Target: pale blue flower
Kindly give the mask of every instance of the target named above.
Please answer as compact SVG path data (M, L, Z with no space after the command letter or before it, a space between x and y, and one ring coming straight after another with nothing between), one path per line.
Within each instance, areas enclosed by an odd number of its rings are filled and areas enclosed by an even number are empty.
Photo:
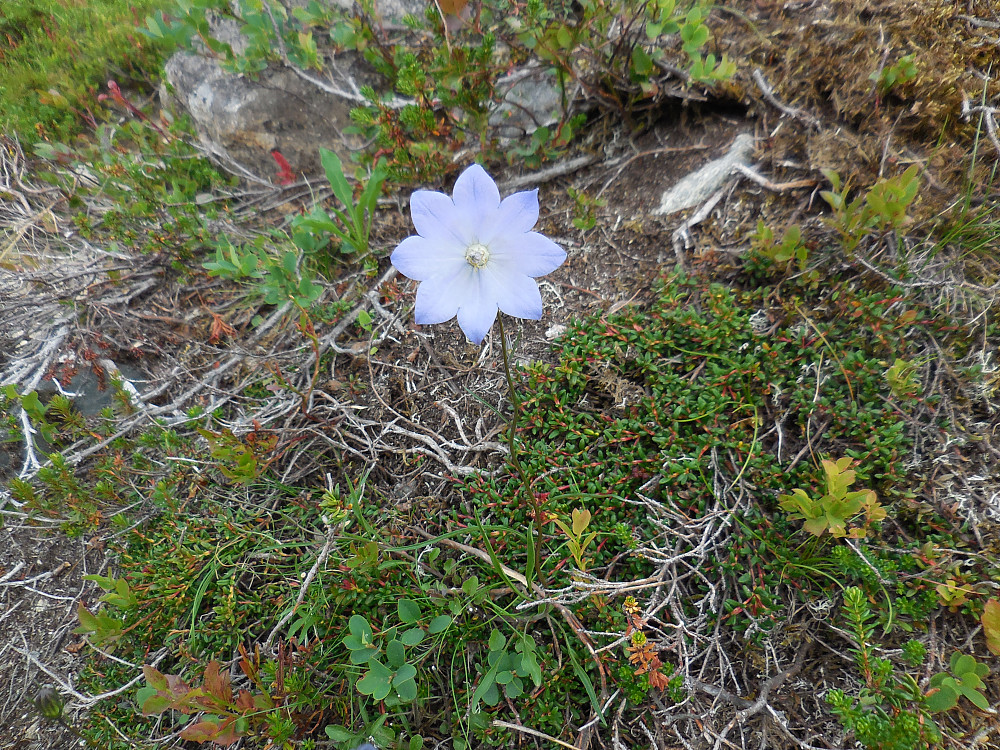
M411 214L417 233L401 242L391 255L391 262L404 275L419 282L415 306L415 322L422 325L441 323L457 317L460 328L473 343L479 344L493 325L499 310L513 317L536 320L542 316L542 301L535 278L552 272L566 260L566 252L551 240L532 230L538 219L539 209L537 190L514 193L501 201L498 187L481 166L474 164L458 176L452 197L435 191L417 190L411 197Z

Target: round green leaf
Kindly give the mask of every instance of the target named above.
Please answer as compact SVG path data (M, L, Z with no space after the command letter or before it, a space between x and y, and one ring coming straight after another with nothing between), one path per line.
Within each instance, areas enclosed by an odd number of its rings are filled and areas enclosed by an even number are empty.
M499 651L503 649L506 643L506 639L498 630L494 629L491 634L488 643L489 650L492 652Z
M407 599L400 599L397 605L397 609L398 615L401 621L406 624L412 624L417 622L421 616L420 606L414 601Z
M523 683L519 678L515 677L505 687L506 696L512 699L519 697L523 692Z
M363 648L365 649L352 650L350 656L350 662L353 664L358 665L367 663L378 654L377 650L369 648Z
M373 632L371 627L365 618L359 615L352 615L348 622L350 633L358 637L364 642L371 643L373 639Z
M416 669L412 664L406 663L399 667L394 678L394 683L398 685L401 682L413 679L416 675Z
M352 651L360 650L368 647L359 637L352 634L344 637L343 641L345 646Z
M391 688L392 672L383 665L376 659L372 659L369 663L369 671L357 682L357 689L363 694L372 696L376 700L382 700L387 696Z
M482 698L483 702L492 707L497 706L500 700L500 695L496 683L491 681L488 687L484 692Z
M947 688L941 688L932 693L925 698L925 705L930 712L935 713L948 710L955 706L957 702L957 695L954 691Z
M405 702L413 702L417 697L417 687L414 680L406 680L400 683L394 683L396 692L401 700Z
M440 633L446 630L452 624L453 620L451 616L447 615L440 615L431 620L428 626L428 633L432 635Z
M413 646L419 644L423 639L425 635L424 631L419 628L413 628L403 632L400 637L404 645L409 646Z

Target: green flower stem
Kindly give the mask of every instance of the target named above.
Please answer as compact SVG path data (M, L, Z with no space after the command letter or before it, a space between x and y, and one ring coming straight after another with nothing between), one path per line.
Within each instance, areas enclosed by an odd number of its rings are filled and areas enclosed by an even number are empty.
M498 312L498 318L503 364L512 408L512 416L507 428L507 439L510 460L520 478L524 492L531 506L534 518L529 525L529 534L534 542L533 570L526 570L526 578L530 581L536 577L544 587L547 583L541 564L542 531L541 527L543 521L540 506L531 485L531 481L519 459L516 441L517 428L521 413L521 402L516 389L510 365L510 355L503 323L503 314Z

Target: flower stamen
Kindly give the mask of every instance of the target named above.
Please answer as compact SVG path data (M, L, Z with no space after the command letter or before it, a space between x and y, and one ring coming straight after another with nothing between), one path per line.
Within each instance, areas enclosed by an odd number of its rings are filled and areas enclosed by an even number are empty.
M478 269L484 268L489 263L490 255L488 248L483 244L476 242L466 248L465 258L472 267Z

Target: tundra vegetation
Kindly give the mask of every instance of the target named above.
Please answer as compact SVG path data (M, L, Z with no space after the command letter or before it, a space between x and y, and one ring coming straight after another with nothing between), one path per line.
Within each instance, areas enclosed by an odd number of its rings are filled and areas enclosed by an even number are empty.
M990 3L836 0L813 4L674 0L436 0L390 23L370 0L346 9L315 0L284 6L276 0L17 0L0 8L0 227L1 410L0 651L5 669L0 726L23 747L343 749L482 748L983 748L1000 746L1000 483L997 172L996 12ZM544 319L507 324L473 347L454 324L413 326L414 285L391 268L389 254L412 231L407 202L416 188L444 192L473 160L488 168L504 194L539 187L540 230L568 252L567 264L540 281ZM380 83L357 88L348 152L316 142L316 174L296 174L278 152L272 173L250 182L204 153L187 117L160 109L155 93L166 56L196 50L249 79L276 65L324 81L340 55L358 54ZM653 218L660 194L748 131L756 135L753 166L737 169L703 210ZM519 138L501 137L494 117L507 74L543 69L560 95L556 115ZM216 34L222 18L243 34L238 46ZM106 404L76 396L86 375Z

